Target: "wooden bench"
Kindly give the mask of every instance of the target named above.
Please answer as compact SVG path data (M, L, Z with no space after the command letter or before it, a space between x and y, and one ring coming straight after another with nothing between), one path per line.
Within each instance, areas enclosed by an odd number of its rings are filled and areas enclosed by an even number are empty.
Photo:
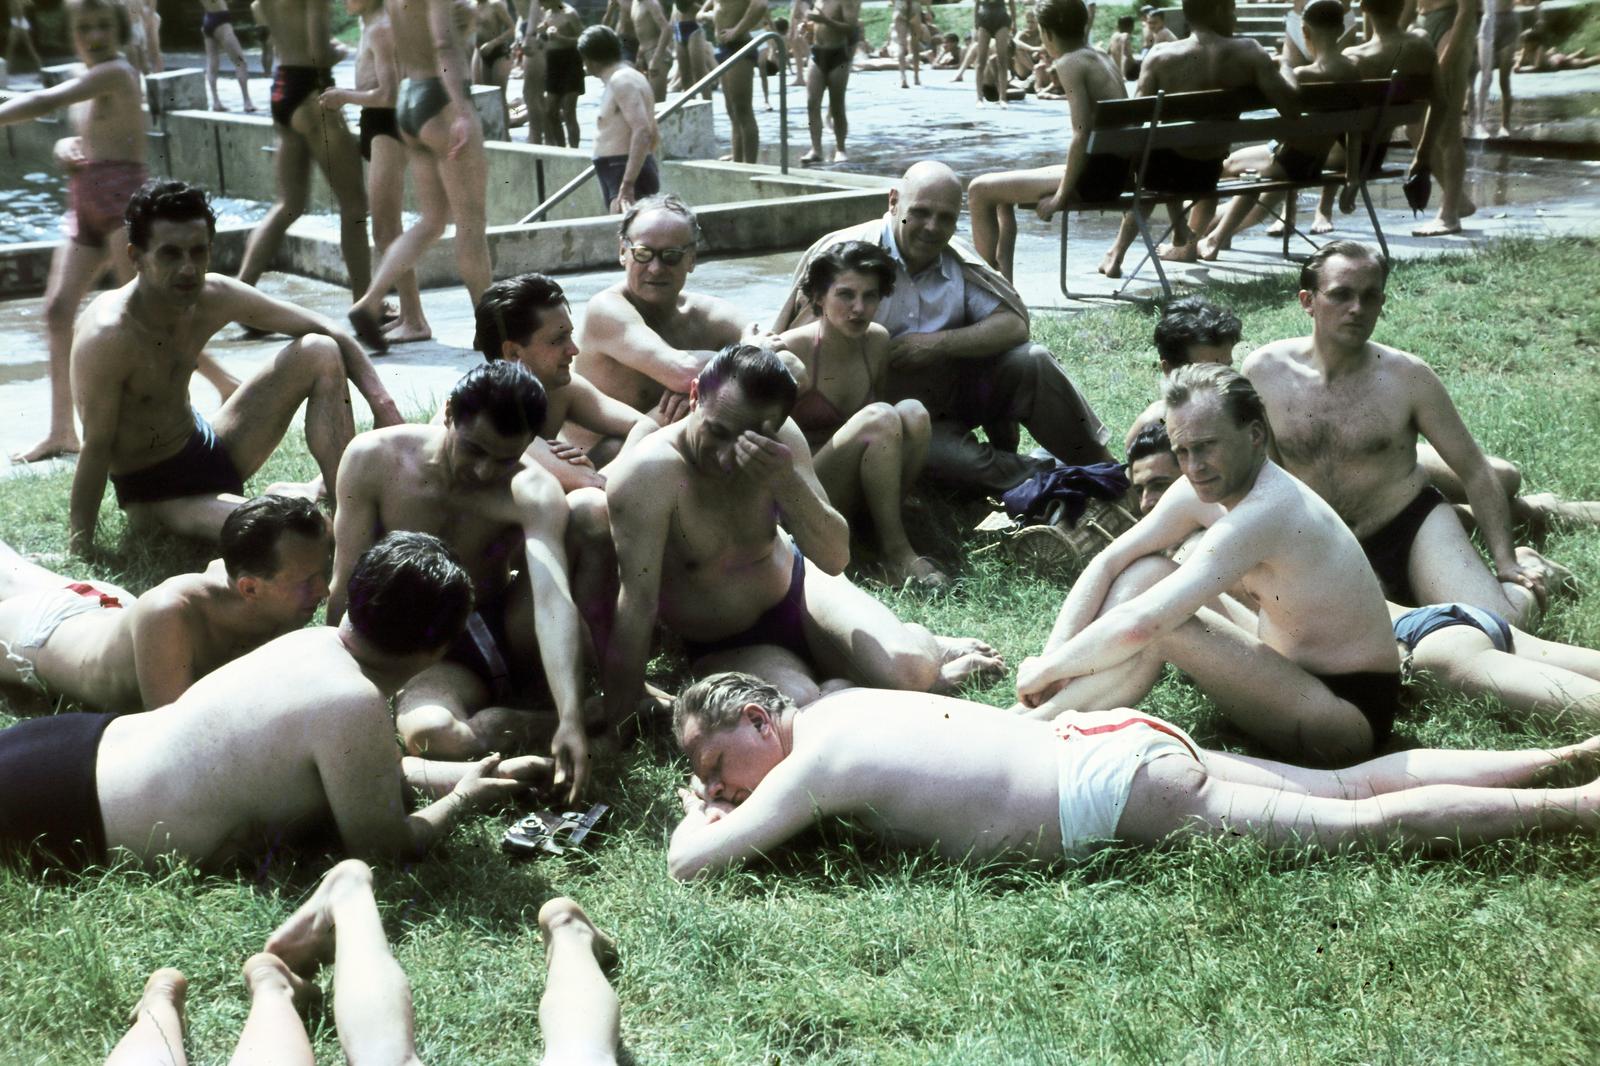
M1403 177L1403 168L1384 165L1390 129L1423 120L1432 87L1423 80L1393 78L1306 85L1295 92L1302 114L1293 118L1280 115L1255 88L1175 93L1100 102L1093 111L1086 148L1090 159L1108 156L1129 160L1132 186L1115 198L1092 202L1079 199L1076 189L1062 212L1060 290L1069 299L1108 298L1147 301L1124 293L1147 261L1153 263L1165 296L1171 298L1171 289L1147 221L1137 205L1149 209L1177 198L1160 187L1160 175L1149 173L1150 152L1161 149L1205 150L1206 157L1225 155L1237 144L1333 139L1345 143L1348 165L1302 181L1245 176L1220 180L1215 194L1220 198L1243 192L1290 192L1332 184L1353 184L1366 208L1376 237L1386 256L1387 245L1367 188L1369 182ZM1080 211L1126 211L1133 210L1147 255L1113 294L1073 292L1067 284L1067 257L1071 214ZM1287 258L1290 229L1286 225L1283 252Z

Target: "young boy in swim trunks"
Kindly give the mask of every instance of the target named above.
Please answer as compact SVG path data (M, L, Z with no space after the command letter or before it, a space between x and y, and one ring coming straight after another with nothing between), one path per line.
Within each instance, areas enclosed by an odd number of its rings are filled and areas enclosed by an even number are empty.
M382 0L345 0L348 12L360 18L362 26L353 90L335 87L325 90L318 99L321 106L336 112L345 105L359 105L359 145L362 158L367 162L366 187L373 241L380 259L403 231L402 214L407 166L406 155L396 117L399 77L392 26ZM414 270L408 270L394 283L399 296L399 316L381 326L389 343L405 343L431 339L431 328L426 319Z
M1089 11L1082 0L1043 0L1037 11L1044 48L1064 89L1069 109L1071 136L1065 165L985 174L973 180L968 190L974 244L980 256L1011 280L1016 233L1015 204L1036 204L1039 217L1047 222L1073 198L1093 203L1121 193L1129 171L1127 159L1119 157L1090 158L1087 153L1089 125L1094 108L1101 100L1126 98L1126 85L1112 60L1088 42Z
M584 66L576 45L584 27L576 9L560 0L539 0L543 15L540 29L544 42L546 114L544 128L548 143L558 146L577 147L580 140L576 111L577 100L584 90Z
M802 165L822 162L822 97L826 91L836 144L834 163L846 161L845 145L848 129L845 105L845 96L851 69L852 46L860 27L860 0L820 0L811 10L808 17L813 27L814 37L806 77L808 119L812 147L801 159Z
M56 142L56 158L68 172L69 198L64 227L66 240L53 254L45 300L45 317L50 359L51 398L49 431L41 442L10 457L15 462L32 462L80 450L73 416L70 363L73 328L80 304L108 265L122 283L132 278L133 268L127 257L122 214L131 195L146 181L146 120L141 104L141 78L121 53L128 27L126 11L112 0L72 0L68 6L75 50L86 68L80 75L43 90L18 95L0 105L0 126L23 122L67 107L79 135Z

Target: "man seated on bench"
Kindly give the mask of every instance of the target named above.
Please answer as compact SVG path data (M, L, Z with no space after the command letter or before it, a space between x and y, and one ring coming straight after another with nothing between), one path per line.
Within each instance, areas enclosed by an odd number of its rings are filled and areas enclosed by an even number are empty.
M1088 42L1089 11L1082 0L1041 0L1037 16L1044 47L1068 102L1071 135L1065 164L982 175L972 181L968 191L974 247L986 262L1000 271L1008 281L1012 281L1016 229L1015 204L1037 205L1037 212L1045 222L1064 207L1075 188L1081 202L1112 200L1125 190L1129 168L1127 159L1117 156L1088 157L1087 144L1094 107L1102 100L1127 98L1126 87L1114 61Z
M1284 74L1292 85L1354 81L1361 76L1355 63L1339 51L1338 42L1344 31L1344 9L1339 0L1314 0L1303 9L1304 32L1311 63L1290 69L1285 50ZM1232 153L1224 163L1224 174L1234 178L1253 171L1262 178L1307 183L1319 177L1335 140L1326 137L1303 141L1277 142L1251 146ZM1294 194L1267 193L1266 199L1275 204L1258 206L1263 197L1259 192L1242 192L1235 195L1211 232L1199 238L1197 249L1201 260L1214 260L1220 251L1231 247L1231 239L1236 232L1259 221L1283 198L1292 205Z
M1143 63L1136 96L1254 87L1262 91L1270 104L1289 117L1299 113L1293 92L1268 53L1253 39L1231 37L1234 25L1234 0L1184 0L1183 11L1192 31L1189 37L1153 48ZM1229 150L1228 144L1182 149L1159 148L1151 150L1144 179L1145 187L1174 195L1166 203L1172 223L1172 245L1163 247L1162 258L1173 261L1195 262L1198 255L1195 236L1182 216L1182 200L1197 201L1196 217L1210 218L1216 186ZM1119 234L1099 266L1099 272L1113 279L1121 276L1123 259L1139 228L1132 212L1125 213ZM1216 118L1233 118L1237 115L1220 115Z

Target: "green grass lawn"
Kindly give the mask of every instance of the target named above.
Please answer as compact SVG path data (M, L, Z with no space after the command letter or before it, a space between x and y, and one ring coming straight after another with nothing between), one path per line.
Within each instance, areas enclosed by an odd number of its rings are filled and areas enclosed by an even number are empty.
M1074 1062L1575 1063L1600 1061L1600 844L1570 839L1483 848L1449 861L1267 854L1247 842L1199 842L1148 855L1118 848L1058 869L957 868L924 854L896 854L830 825L764 865L685 888L667 879L663 852L684 765L660 738L596 773L613 818L594 859L509 863L496 849L504 817L483 817L457 831L439 855L411 867L379 869L378 892L396 954L413 982L421 1056L429 1063L471 1065L536 1061L543 957L533 915L552 893L572 894L620 940L624 1043L639 1064L1054 1064ZM224 1062L247 1009L237 969L326 869L328 858L306 852L265 869L206 876L184 865L40 880L0 866L0 1063L94 1063L118 1037L147 972L171 964L189 974L192 1061ZM1595 242L1498 242L1480 254L1398 266L1377 339L1420 353L1438 367L1484 446L1523 465L1529 487L1590 499L1600 494L1600 312L1592 298ZM1068 579L1018 571L963 528L971 512L920 532L959 567L959 587L938 599L884 593L903 615L945 632L984 634L1012 663L1041 646ZM1154 393L1149 314L1127 310L1039 320L1035 326L1118 432ZM1398 726L1404 745L1512 747L1575 739L1579 729L1523 728L1495 708L1431 693ZM64 551L68 475L4 482L0 536L25 551ZM145 588L174 567L202 561L198 548L129 536L110 505L102 522L103 562L77 569ZM1240 312L1250 346L1306 329L1288 279L1210 290ZM1210 703L1170 677L1145 705L1211 744L1233 745ZM1545 546L1593 590L1600 577L1600 534L1556 534ZM1591 595L1552 610L1544 634L1597 645L1600 619ZM312 471L300 446L286 450L254 484ZM330 1014L314 1022L322 1061L340 1061ZM1009 703L1009 679L969 693L986 703ZM660 679L674 685L677 661L659 660Z

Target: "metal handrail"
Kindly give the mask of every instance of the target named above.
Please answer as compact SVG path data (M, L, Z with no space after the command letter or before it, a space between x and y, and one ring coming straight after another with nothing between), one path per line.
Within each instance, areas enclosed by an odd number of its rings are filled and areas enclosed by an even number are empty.
M679 98L655 113L655 118L658 123L692 100L700 91L708 86L730 67L747 54L761 47L768 39L777 41L780 60L779 80L780 84L780 173L788 175L787 97L786 90L788 63L787 47L783 36L771 30L762 30L752 35L751 39L681 94ZM587 182L596 172L592 164L564 185L520 220L519 224L526 225L537 221Z

